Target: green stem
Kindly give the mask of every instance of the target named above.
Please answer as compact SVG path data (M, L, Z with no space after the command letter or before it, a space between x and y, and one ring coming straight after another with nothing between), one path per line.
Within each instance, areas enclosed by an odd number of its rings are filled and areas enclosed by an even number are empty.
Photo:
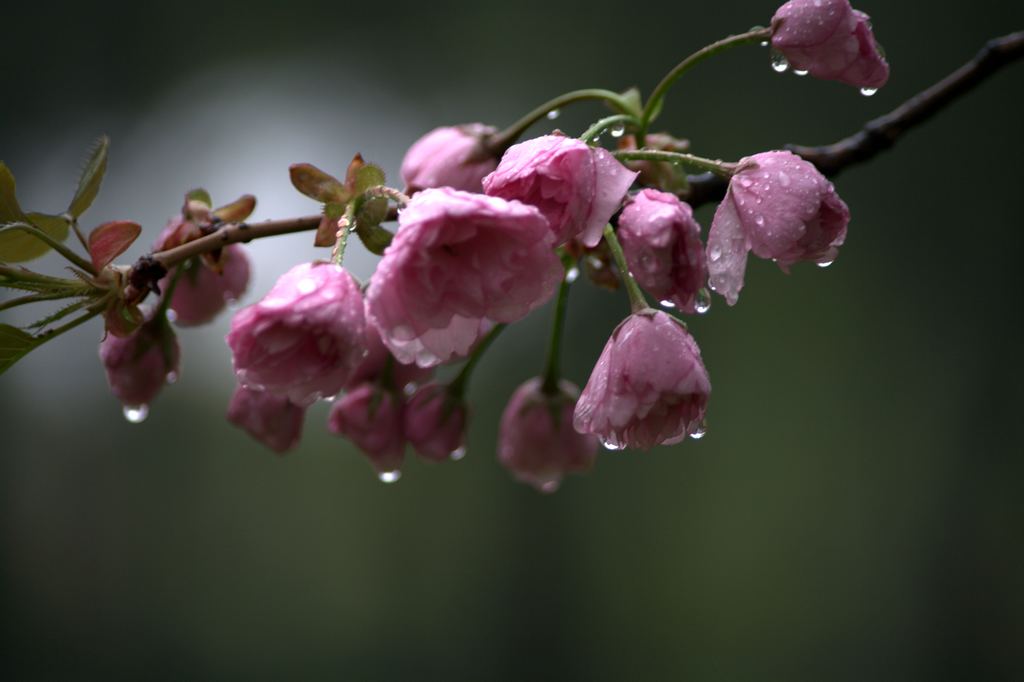
M77 298L86 294L80 293L70 293L66 291L46 293L38 293L24 296L0 302L0 311L32 303L70 298Z
M590 144L593 139L598 137L607 129L617 125L623 125L627 124L636 125L638 122L634 116L626 114L619 114L600 119L588 128L584 133L580 135L579 139Z
M657 107L675 81L693 66L710 57L733 47L746 44L762 42L771 38L771 28L758 28L742 34L730 36L702 48L689 56L667 73L655 88L646 103L641 116L641 124L638 136L638 145L642 146L644 135Z
M605 227L604 238L612 254L627 292L633 313L639 312L650 307L647 302L642 291L630 273L625 257L620 244L610 223Z
M100 314L107 307L105 298L99 305L95 305L89 308L85 314L59 327L54 328L39 334L35 338L39 340L40 344L65 333Z
M90 274L94 275L98 274L91 262L87 261L77 254L41 230L34 226L26 223L19 222L6 225L0 229L0 233L12 231L22 231L40 240L48 245L63 256L70 262L84 270Z
M570 284L567 278L563 277L557 295L550 339L548 346L546 362L543 378L542 391L549 396L558 393L558 384L560 377L560 351L564 330L567 307L567 302Z
M623 150L611 152L618 160L634 160L655 161L675 163L702 171L708 171L727 178L732 176L738 168L738 164L709 159L690 154L670 151L639 149L641 150Z
M495 153L499 155L516 141L528 128L539 120L547 116L549 112L579 101L592 100L602 100L608 102L621 112L630 112L629 105L619 93L602 89L583 89L565 93L546 102L525 115L506 129L495 134L486 140L487 147Z
M179 280L189 266L189 261L187 261L177 268L171 278L170 282L163 293L162 298L154 315L154 319L165 316L169 307ZM191 267L204 267L193 258L191 261Z
M332 262L340 267L342 264L347 243L348 235L354 219L355 207L355 202L350 202L346 207L345 213L337 225L339 225L336 237L336 241L332 253Z
M506 328L508 324L496 324L477 344L469 358L455 378L448 385L448 393L461 400L465 393L469 379L474 369L488 348L502 331Z

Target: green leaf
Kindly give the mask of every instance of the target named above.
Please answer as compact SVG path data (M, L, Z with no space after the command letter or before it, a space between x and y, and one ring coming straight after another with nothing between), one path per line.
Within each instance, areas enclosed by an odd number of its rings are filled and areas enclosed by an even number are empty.
M202 188L197 188L189 191L186 195L186 203L193 201L201 203L207 208L212 208L212 200L209 192Z
M76 192L67 211L76 218L80 217L91 205L98 194L107 166L107 157L110 139L104 134L94 144L80 178Z
M27 328L38 330L59 320L93 302L92 298L83 298L59 309L53 313L29 325L26 325Z
M373 253L378 255L382 255L387 246L391 243L393 236L389 231L378 225L370 225L356 222L356 233L366 248Z
M0 161L0 224L13 223L30 223L57 241L63 241L68 235L69 224L66 218L40 213L24 214L16 198L16 183L13 175L7 166ZM22 262L34 259L47 253L51 247L26 232L11 230L0 235L0 262Z
M235 223L244 221L251 215L255 208L256 204L256 198L252 195L247 194L232 202L213 211L213 215L222 221Z
M356 213L356 220L357 224L364 224L368 226L376 227L387 218L388 210L388 199L385 197L375 197L361 203Z
M621 96L625 107L613 107L622 113L632 115L638 118L642 115L643 105L640 91L635 86L621 93Z
M302 163L289 166L291 182L299 192L322 203L347 203L353 195L338 179L310 164Z
M103 224L92 230L88 238L88 248L93 265L97 272L101 271L119 255L129 248L141 233L141 227L136 223L128 221L111 221Z
M370 188L384 185L385 181L385 174L379 167L373 164L364 164L355 173L353 190L356 195L361 194Z
M41 343L40 340L15 327L0 323L0 374L2 374L25 355Z

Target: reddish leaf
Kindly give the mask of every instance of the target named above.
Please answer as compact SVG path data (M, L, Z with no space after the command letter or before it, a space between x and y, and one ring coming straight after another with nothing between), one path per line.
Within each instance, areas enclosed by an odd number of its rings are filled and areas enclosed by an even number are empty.
M88 248L92 262L97 271L101 270L127 249L134 242L141 232L141 228L137 223L126 221L114 221L100 225L91 232L88 239Z
M336 242L338 227L338 220L325 215L319 224L316 234L314 246L321 247L333 246Z
M225 222L240 222L249 217L255 208L256 204L256 199L253 195L247 194L229 204L221 207L212 212L214 216Z

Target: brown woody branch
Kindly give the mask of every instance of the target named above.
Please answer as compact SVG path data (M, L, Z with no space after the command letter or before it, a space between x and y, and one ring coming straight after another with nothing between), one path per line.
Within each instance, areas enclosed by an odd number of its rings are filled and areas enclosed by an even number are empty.
M1024 31L1019 31L987 42L974 58L937 83L908 100L891 112L869 122L858 132L833 144L818 146L785 145L785 148L812 162L827 176L834 176L846 168L867 161L893 146L898 139L909 130L930 118L956 99L970 91L1002 67L1024 56ZM725 195L728 179L708 173L690 176L689 191L684 198L693 206L719 200Z

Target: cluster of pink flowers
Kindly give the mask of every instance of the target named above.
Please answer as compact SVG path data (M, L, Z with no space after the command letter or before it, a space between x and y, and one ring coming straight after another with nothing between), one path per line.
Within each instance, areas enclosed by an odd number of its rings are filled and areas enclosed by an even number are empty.
M664 306L689 315L708 310L708 286L734 305L742 288L748 253L776 262L783 270L800 261L830 264L846 236L849 211L828 180L810 163L786 151L769 151L741 159L714 216L705 244L691 207L675 194L647 187L630 194L638 175L606 150L560 134L543 135L497 151L489 146L496 129L480 124L435 129L411 146L401 166L411 198L398 212L398 230L365 288L338 264L319 262L299 264L284 274L261 300L235 313L227 336L238 384L227 418L278 453L298 445L307 408L319 399L332 401L327 428L357 444L384 481L398 479L408 443L424 459L439 462L464 455L468 414L461 381L433 382L433 368L470 356L496 326L516 322L551 299L567 275L562 260L600 247L607 224L615 223L617 238L607 237L627 268L619 276L635 283ZM633 313L613 330L583 390L554 376L527 380L514 392L502 416L497 456L516 478L548 493L557 488L564 474L589 470L601 442L609 449L648 448L703 436L711 385L698 346L682 321L666 311L645 306L632 294ZM795 66L817 76L877 88L889 75L862 13L852 10L846 0L792 0L779 9L772 21L772 43ZM125 404L145 405L177 367L178 351L167 323L155 318L127 339L108 336L100 350L114 391ZM205 323L245 289L250 265L241 247L230 247L183 273L169 273L164 287L175 287L167 303L181 325ZM161 249L189 241L210 227L209 207L189 205L161 234Z

